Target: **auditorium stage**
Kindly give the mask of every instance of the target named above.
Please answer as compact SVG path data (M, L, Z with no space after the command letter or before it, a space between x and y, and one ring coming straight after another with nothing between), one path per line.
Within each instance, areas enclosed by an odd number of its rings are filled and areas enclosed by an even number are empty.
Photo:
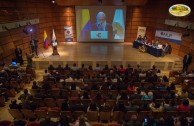
M70 66L74 63L78 64L79 67L84 62L85 66L92 65L94 68L97 63L98 63L102 66L108 64L109 66L116 65L118 66L122 64L126 67L128 63L129 64L134 67L138 64L144 68L147 69L154 65L162 70L182 69L181 68L181 58L178 56L173 54L164 56L165 57L156 57L146 53L142 53L140 52L136 49L132 47L132 44L124 43L83 43L73 42L69 43L63 42L65 43L59 43L58 47L58 51L60 55L61 56L53 56L52 53L52 47L49 47L46 51L45 49L39 50L39 58L33 58L33 64L35 68L40 69L45 69L51 64L55 65L53 66L57 66L60 64L65 67L65 64L69 64Z

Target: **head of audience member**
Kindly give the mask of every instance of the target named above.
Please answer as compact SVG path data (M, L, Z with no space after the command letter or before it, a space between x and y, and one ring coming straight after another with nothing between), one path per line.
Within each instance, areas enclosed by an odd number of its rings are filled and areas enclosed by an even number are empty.
M93 70L92 65L89 65L88 69L91 70Z
M45 72L45 74L49 72L47 70L43 71Z
M185 106L189 106L189 100L185 99L184 101L183 99L182 105Z
M28 90L27 89L23 89L25 90L23 91L26 96L28 94Z

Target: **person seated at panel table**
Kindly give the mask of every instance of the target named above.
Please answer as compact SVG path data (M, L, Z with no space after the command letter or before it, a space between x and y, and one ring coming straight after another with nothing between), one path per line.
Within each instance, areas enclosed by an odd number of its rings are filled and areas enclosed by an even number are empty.
M170 45L167 43L166 43L162 50L163 50L162 54L163 56L169 53L170 51Z
M139 35L136 40L137 41L142 41L142 37L143 36Z
M153 46L157 47L160 43L158 39L153 45Z
M147 43L148 40L146 36L145 35L142 39L143 43Z
M163 46L160 42L156 48L159 49L163 49Z

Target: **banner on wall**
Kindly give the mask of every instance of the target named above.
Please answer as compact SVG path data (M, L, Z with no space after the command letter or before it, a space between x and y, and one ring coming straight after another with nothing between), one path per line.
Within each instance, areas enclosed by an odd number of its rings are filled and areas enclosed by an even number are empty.
M170 31L160 30L156 30L155 37L162 39L167 41L177 43L175 44L180 44L182 39L181 40L182 34L183 33L179 33Z
M137 38L140 34L143 38L145 36L146 32L146 27L140 26L138 26Z
M67 42L73 42L73 37L72 26L64 26L64 30L65 40Z

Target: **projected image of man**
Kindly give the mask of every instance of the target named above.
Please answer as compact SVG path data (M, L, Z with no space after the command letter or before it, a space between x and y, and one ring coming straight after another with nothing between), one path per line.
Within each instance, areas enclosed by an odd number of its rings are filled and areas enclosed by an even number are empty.
M106 22L106 16L104 12L98 12L97 16L96 17L96 23L92 25L92 31L108 31L108 38L110 39L114 39L113 29L112 25Z

